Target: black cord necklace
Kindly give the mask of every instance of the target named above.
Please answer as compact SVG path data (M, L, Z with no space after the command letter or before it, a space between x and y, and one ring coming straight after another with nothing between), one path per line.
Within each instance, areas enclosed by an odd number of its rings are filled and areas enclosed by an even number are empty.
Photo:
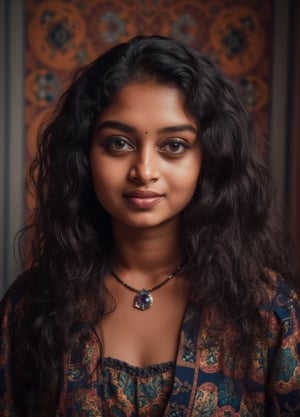
M178 272L182 269L183 263L177 267L175 271L169 275L166 279L159 284L147 290L145 289L139 290L131 286L125 282L111 269L111 272L114 278L127 289L138 294L134 298L133 303L133 307L141 311L147 310L152 306L153 302L153 297L150 293L162 287L173 278L175 277Z

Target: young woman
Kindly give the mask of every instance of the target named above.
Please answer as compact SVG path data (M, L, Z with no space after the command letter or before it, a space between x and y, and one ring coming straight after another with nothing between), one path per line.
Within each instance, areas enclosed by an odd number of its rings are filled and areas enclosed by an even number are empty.
M0 414L7 417L144 416L162 417L191 416L219 416L268 417L300 415L300 323L299 286L291 262L288 237L272 209L272 189L269 171L257 154L253 124L236 90L211 61L179 42L161 37L137 37L108 51L82 70L62 98L52 119L40 134L39 151L30 171L36 187L37 205L33 226L32 265L15 282L1 302Z

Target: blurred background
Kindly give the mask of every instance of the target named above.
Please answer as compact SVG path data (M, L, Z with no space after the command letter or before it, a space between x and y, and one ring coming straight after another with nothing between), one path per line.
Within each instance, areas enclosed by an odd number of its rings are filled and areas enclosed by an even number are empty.
M37 128L51 110L57 99L68 85L76 68L89 62L107 49L138 34L157 34L179 39L214 59L229 77L239 85L244 99L255 120L258 136L257 146L261 155L271 164L276 186L276 203L278 210L288 221L296 240L300 242L300 129L299 125L300 107L300 0L294 0L78 0L0 0L0 202L0 297L21 270L22 266L17 254L18 248L15 238L17 232L26 222L34 203L26 188L24 179L27 167L35 152Z

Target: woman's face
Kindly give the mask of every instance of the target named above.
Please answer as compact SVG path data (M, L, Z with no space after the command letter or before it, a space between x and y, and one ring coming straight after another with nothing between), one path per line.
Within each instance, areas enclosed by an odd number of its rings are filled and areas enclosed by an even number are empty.
M197 137L199 127L193 117L187 113L181 93L174 87L153 82L141 83L136 82L125 86L115 97L111 105L104 110L97 120L92 139L90 154L91 171L96 195L101 204L112 217L112 222L125 224L132 227L144 228L158 226L166 222L177 223L179 215L189 202L194 194L201 167L201 148Z

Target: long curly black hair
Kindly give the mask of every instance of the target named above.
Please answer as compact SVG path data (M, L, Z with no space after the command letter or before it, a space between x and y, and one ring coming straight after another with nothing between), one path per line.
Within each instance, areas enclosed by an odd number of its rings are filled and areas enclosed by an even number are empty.
M187 111L199 122L203 158L200 177L194 197L181 215L183 246L186 250L186 276L190 283L193 300L199 307L199 311L211 307L217 310L225 323L234 323L240 335L239 353L246 359L253 346L253 337L260 323L259 306L264 295L263 287L271 284L267 271L271 269L283 275L291 286L298 289L291 262L289 237L273 210L273 189L269 168L258 154L254 125L237 90L211 60L178 41L156 36L140 36L112 48L78 72L72 84L63 95L51 120L40 131L37 155L31 166L31 176L34 181L37 201L33 224L32 265L23 275L33 277L32 299L25 325L26 331L24 338L25 352L24 373L41 386L46 382L54 385L65 353L72 342L74 335L80 331L84 338L105 314L108 294L103 281L108 265L112 243L110 217L100 205L93 188L89 162L89 152L93 128L97 117L113 100L116 93L129 82L151 80L177 87L183 95Z

